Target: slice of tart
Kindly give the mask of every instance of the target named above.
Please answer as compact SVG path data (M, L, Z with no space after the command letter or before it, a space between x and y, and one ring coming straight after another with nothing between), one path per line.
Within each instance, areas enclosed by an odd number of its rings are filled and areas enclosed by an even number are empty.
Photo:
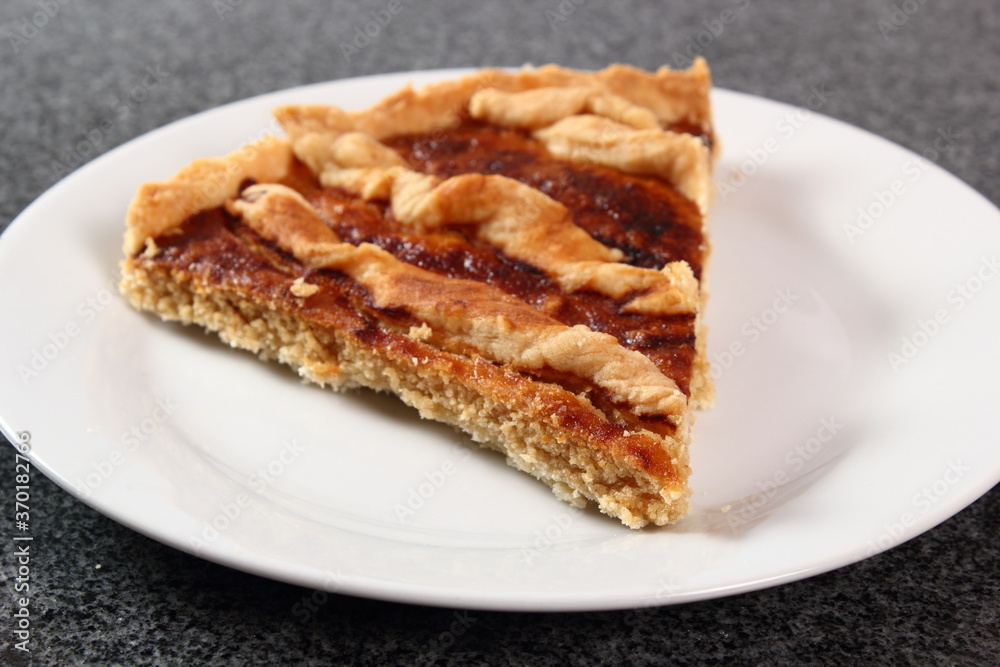
M333 106L290 106L275 111L288 138L269 138L221 158L197 160L165 182L142 185L128 212L122 290L137 308L213 330L232 345L293 366L307 380L341 389L360 386L395 394L425 417L452 424L551 486L556 495L580 507L589 501L632 528L676 521L688 510L688 449L693 408L712 402L700 315L708 247L705 234L713 145L707 67L699 60L690 70L649 73L620 65L589 74L551 66L513 71L488 70L414 91L407 88L366 110L349 112Z

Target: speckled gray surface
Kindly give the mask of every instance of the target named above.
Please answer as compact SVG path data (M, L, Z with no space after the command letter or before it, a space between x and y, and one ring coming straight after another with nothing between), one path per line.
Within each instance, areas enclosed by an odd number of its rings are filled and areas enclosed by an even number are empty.
M402 9L372 43L348 59L341 46L387 2L327 3L318 11L310 3L219 0L136 3L123 0L3 0L0 11L0 228L80 160L67 153L152 71L158 73L144 100L103 128L98 154L178 118L234 100L299 84L381 72L446 67L554 62L587 69L618 61L648 67L669 63L726 7L737 10L734 21L705 47L717 85L797 104L812 84L833 91L822 111L919 151L950 125L961 137L939 162L995 203L1000 202L1000 6L990 0L926 3L914 1L789 3L724 0L701 3L523 3L402 2ZM156 543L98 514L36 474L33 485L35 615L30 656L12 650L10 580L0 601L0 663L21 664L706 664L995 664L1000 654L1000 493L996 489L946 523L888 552L813 579L727 599L641 611L534 615L423 608L332 595L307 618L292 609L313 592L211 564ZM467 629L441 650L437 639L456 621ZM3 572L12 573L11 545L5 538ZM4 447L4 470L13 468L12 451ZM552 24L561 6L567 20ZM4 481L4 512L11 496ZM5 513L0 532L9 532Z

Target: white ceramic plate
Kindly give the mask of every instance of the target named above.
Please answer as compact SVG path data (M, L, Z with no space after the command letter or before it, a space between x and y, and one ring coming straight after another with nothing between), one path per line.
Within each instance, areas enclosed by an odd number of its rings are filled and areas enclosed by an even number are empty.
M459 72L424 72L339 81L270 94L203 113L136 139L70 175L26 210L0 239L2 385L0 405L4 433L29 431L34 463L57 483L106 515L165 543L243 570L315 588L404 602L509 610L577 610L623 608L706 599L793 581L856 561L931 528L975 500L1000 479L993 413L1000 400L994 332L1000 328L1000 213L977 193L925 160L877 137L803 109L721 90L714 93L717 125L725 150L716 172L720 188L712 220L712 296L707 316L718 387L717 406L700 416L694 431L694 512L678 527L635 532L594 512L573 512L541 485L443 426L421 420L393 399L362 393L340 395L301 384L291 372L230 349L198 331L164 324L128 308L116 295L115 278L126 206L140 182L166 178L195 157L220 154L274 129L268 109L289 101L364 107L410 80L419 84ZM926 138L930 151L949 149L943 136Z

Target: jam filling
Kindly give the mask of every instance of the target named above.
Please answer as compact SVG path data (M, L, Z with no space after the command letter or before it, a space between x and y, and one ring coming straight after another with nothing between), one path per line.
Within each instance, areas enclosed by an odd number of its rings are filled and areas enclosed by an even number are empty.
M403 261L440 275L490 284L518 298L568 326L583 324L594 330L615 336L623 346L643 353L653 361L662 372L675 381L682 392L688 395L694 352L693 315L652 316L647 314L622 312L622 307L631 297L618 300L590 291L583 290L568 294L537 268L507 257L497 248L467 237L458 231L414 234L394 219L385 202L363 202L335 188L309 190L303 193L319 214L343 241L353 244L371 243L381 247Z
M322 188L311 172L298 162L283 183L301 192L324 220L343 241L356 245L365 242L378 245L403 261L440 275L486 282L539 309L568 326L581 324L616 337L623 346L644 353L689 396L695 339L692 315L655 316L622 312L622 305L632 297L616 300L587 290L566 294L539 269L508 257L495 247L467 237L459 230L415 234L394 219L388 201L365 202L337 188ZM694 267L700 267L701 247L695 251L672 240L682 236L700 242L700 216L692 203L658 180L629 177L605 168L558 161L547 156L536 143L518 132L467 123L462 129L505 137L510 142L506 150L495 144L490 149L501 164L538 164L543 171L558 166L564 184L598 178L606 189L598 196L577 193L577 210L572 209L574 222L589 230L605 226L615 229L623 216L611 215L627 204L632 190L639 187L648 196L664 196L657 208L663 220L655 225L647 211L638 211L633 233L652 237L661 226L673 231L655 239L645 239L650 253L667 259L632 263L656 269L682 255ZM418 165L409 154L411 166L436 174L441 172L433 166L444 164L448 170L441 176L466 173L443 157L455 154L446 150L433 161L428 156ZM408 139L412 143L455 146L451 138ZM600 215L583 200L588 198L599 203ZM615 208L605 203L615 201ZM585 219L596 220L587 225Z
M696 277L700 277L704 251L701 216L696 205L664 182L653 177L626 174L610 168L557 159L548 154L542 145L521 129L501 128L467 120L457 128L446 133L397 137L384 142L402 156L414 170L445 177L468 173L495 174L510 177L534 188L562 203L570 212L574 222L603 244L622 250L628 263L645 268L661 269L668 261L687 260Z

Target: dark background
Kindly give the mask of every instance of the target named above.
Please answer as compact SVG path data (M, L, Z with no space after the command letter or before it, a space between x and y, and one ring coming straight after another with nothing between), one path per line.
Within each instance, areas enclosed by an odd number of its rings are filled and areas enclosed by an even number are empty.
M355 32L389 3L174 0L151 3L87 0L2 0L0 15L0 230L82 159L69 151L152 70L160 79L145 99L104 133L96 155L181 117L231 101L296 85L375 73L459 66L517 66L529 61L593 69L618 61L646 68L687 64L689 46L728 7L736 17L700 51L709 59L716 85L800 105L809 86L823 84L833 93L821 111L918 151L949 126L960 137L938 162L997 204L1000 200L1000 4L986 0L921 3L916 0L795 3L736 1L603 4L552 0L534 3L401 2L401 9L370 43L353 53ZM809 580L727 599L647 610L567 614L492 613L418 607L331 595L311 613L293 613L315 593L211 564L142 537L91 510L37 473L32 480L32 518L35 542L32 650L28 660L11 649L11 581L0 597L0 663L40 664L704 664L996 664L1000 653L1000 492L995 490L939 527L876 557ZM11 491L5 487L0 532L9 533ZM446 648L440 639L458 619L465 630ZM11 540L4 538L3 573L12 574ZM3 469L13 471L13 449L3 447Z

